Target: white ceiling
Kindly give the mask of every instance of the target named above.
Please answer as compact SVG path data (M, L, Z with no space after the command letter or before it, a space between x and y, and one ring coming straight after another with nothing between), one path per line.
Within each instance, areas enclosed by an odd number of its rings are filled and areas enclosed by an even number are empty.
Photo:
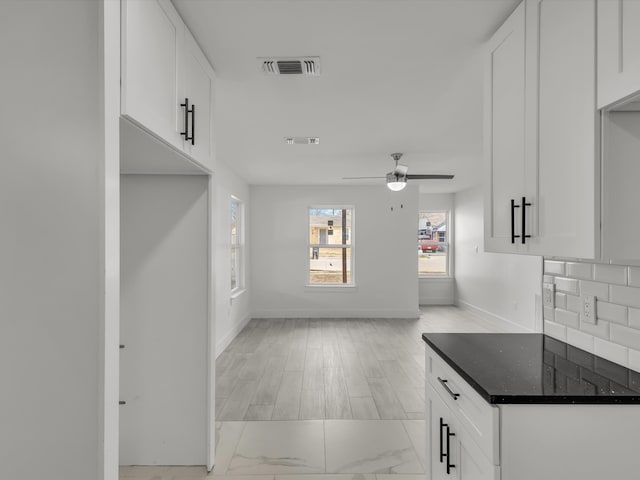
M409 166L409 173L455 173L454 181L421 180L420 191L438 193L462 190L480 181L482 160L483 44L515 7L520 0L172 0L217 73L216 120L217 156L251 184L287 185L314 184L364 185L384 180L365 181L341 180L346 176L381 176L392 169L391 152L404 152L403 163ZM320 56L322 73L319 77L263 75L255 58L273 56ZM285 136L320 136L320 145L286 145Z

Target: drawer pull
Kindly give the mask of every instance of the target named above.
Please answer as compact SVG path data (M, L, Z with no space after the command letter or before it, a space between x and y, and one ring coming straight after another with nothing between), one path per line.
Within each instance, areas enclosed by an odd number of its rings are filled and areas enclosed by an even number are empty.
M438 380L445 389L454 400L458 400L457 399L460 395L459 393L455 393L451 390L447 384L448 380L437 377Z

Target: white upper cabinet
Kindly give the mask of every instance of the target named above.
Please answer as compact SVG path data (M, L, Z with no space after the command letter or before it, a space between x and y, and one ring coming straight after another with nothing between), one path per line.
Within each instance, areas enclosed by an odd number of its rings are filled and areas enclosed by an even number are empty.
M598 109L615 103L631 95L640 90L640 2L636 0L598 0L597 10L598 24L598 38L597 42L598 60Z
M521 225L519 205L526 189L525 146L525 5L521 4L495 34L489 42L485 67L485 136L486 180L487 186L485 198L485 250L498 252L517 251L522 242L516 242L516 225Z
M153 0L129 0L123 2L122 15L122 78L121 113L132 119L172 145L182 147L182 139L178 132L178 72L180 63L179 52L184 33L182 21L170 4Z
M173 6L168 0L122 0L122 75L121 114L209 170L214 170L212 115L214 72L200 49Z
M183 64L182 72L183 100L188 99L191 112L187 112L187 121L190 133L188 138L184 140L184 150L197 161L210 169L213 169L212 161L213 157L212 111L214 88L214 74L212 69L189 31L185 29Z
M485 250L490 251L584 258L594 258L599 252L597 195L598 135L599 124L595 101L596 76L595 51L596 31L595 0L525 0L489 42L487 69L485 140L488 177L485 219ZM499 55L507 52L505 67L501 66Z
M599 115L596 108L596 74L595 51L596 36L595 0L536 0L539 21L538 114L537 132L538 138L538 235L534 241L535 249L540 254L566 257L593 258L598 255L599 213L597 202L599 154Z

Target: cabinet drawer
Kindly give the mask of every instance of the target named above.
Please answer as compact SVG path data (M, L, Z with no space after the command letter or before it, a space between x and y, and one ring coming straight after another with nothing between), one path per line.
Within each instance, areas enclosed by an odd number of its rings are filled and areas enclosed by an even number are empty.
M448 365L432 349L426 346L426 378L445 403L491 462L495 465L499 465L499 413L498 408L488 403L457 373Z

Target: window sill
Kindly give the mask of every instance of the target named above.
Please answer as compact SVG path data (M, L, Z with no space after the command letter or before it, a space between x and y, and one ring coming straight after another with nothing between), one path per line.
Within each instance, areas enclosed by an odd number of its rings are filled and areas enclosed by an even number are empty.
M455 278L454 277L447 274L421 274L423 275L419 275L419 280L435 280L433 279L440 280L452 280Z
M247 291L245 288L237 288L231 292L230 297L231 301L232 301L238 298Z
M352 293L357 291L357 287L355 284L343 285L318 285L306 284L304 288L306 292L312 292L335 293Z

